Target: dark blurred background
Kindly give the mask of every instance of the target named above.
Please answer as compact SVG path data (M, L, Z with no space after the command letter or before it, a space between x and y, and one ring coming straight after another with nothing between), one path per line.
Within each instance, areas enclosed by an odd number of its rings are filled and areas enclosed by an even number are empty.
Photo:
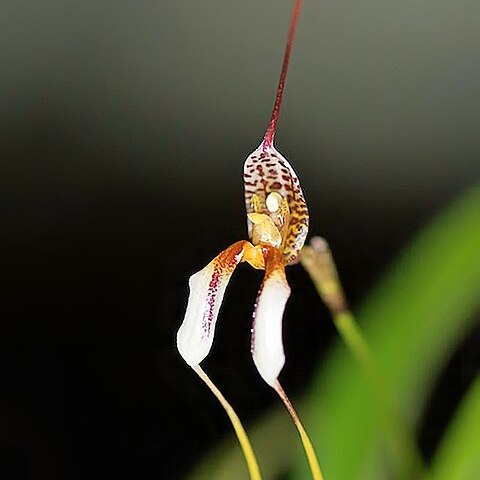
M284 0L130 1L0 1L0 217L3 284L0 307L0 475L2 479L179 479L230 430L225 414L175 351L174 338L186 305L188 277L229 244L246 236L241 172L245 156L258 145L270 115L292 1ZM466 187L480 179L480 65L480 3L475 0L440 1L306 0L292 59L277 144L299 173L311 212L311 231L330 240L350 300L355 308L399 251L422 225ZM231 283L220 318L216 344L205 366L247 421L253 421L276 400L254 369L249 353L250 316L261 274L242 265ZM299 395L307 387L312 371L335 337L329 317L300 266L288 270L293 292L284 320L288 361L282 378L289 391ZM480 365L477 330L456 353L433 394L420 434L423 451L430 455L454 407Z

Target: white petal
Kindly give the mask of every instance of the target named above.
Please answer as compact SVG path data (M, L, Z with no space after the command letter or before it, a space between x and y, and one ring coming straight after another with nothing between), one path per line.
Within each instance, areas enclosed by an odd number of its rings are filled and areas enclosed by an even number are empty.
M252 335L252 354L254 362L261 376L269 385L274 386L278 376L284 365L285 359L282 336L282 325L285 306L290 294L290 288L286 280L283 262L281 258L281 253L277 251L274 260L269 254L265 277L257 298Z
M241 241L234 244L222 252L203 269L191 276L189 282L190 294L184 320L177 333L177 347L181 355L190 366L197 366L208 354L212 346L216 322L220 306L222 302L226 287L235 268L242 259L245 247L249 242Z

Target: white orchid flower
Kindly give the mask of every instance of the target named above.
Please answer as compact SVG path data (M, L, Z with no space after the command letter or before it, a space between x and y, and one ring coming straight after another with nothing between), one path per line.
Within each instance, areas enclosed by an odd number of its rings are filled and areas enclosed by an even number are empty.
M199 366L211 349L220 308L228 282L237 265L241 262L247 262L255 268L265 269L265 276L259 290L253 315L252 338L252 353L254 362L263 379L273 387L285 362L282 336L282 319L285 306L291 292L285 276L285 266L295 261L305 240L308 229L308 211L296 174L283 156L272 147L264 148L263 144L247 158L244 169L245 193L250 241L239 241L223 251L204 268L192 276L189 281L190 295L184 320L177 334L177 344L180 354L191 367Z
M260 479L258 466L246 433L231 406L201 368L200 364L207 356L212 348L216 324L225 292L231 276L239 263L246 262L255 268L264 270L265 274L258 292L253 313L251 350L254 363L259 373L268 385L274 388L285 404L299 431L309 462L313 478L317 480L323 479L312 445L291 403L277 379L285 363L282 333L283 315L291 291L285 273L285 267L296 262L307 237L309 220L308 210L298 177L289 163L273 145L293 39L302 1L296 0L294 7L276 98L270 122L262 142L247 158L244 165L244 180L249 240L241 240L226 248L205 267L190 277L189 284L190 292L185 316L177 334L177 347L184 360L200 375L220 401L229 415L243 449L252 479Z

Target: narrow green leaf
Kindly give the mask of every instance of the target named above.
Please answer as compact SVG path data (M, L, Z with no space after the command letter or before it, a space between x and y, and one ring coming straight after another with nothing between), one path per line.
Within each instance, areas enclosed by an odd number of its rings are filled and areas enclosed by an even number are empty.
M438 449L432 464L433 479L438 480L477 480L480 475L480 375L472 385L467 395L463 400Z

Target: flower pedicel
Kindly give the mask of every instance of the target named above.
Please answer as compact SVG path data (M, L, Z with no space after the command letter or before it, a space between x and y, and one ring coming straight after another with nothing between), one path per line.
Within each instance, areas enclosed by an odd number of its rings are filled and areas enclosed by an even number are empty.
M257 480L261 478L257 462L246 433L233 409L200 366L212 346L217 317L228 282L236 266L241 262L246 262L255 268L265 270L264 278L257 295L253 317L251 350L254 363L261 376L280 396L298 429L308 460L313 478L318 480L323 478L312 444L298 416L278 380L285 361L282 337L282 322L285 306L290 294L290 288L285 277L285 266L295 263L307 237L309 219L307 205L297 176L288 162L275 148L273 143L282 100L290 55L302 0L295 0L276 97L269 125L262 141L258 148L249 155L244 164L244 180L249 240L238 241L223 251L203 269L191 276L189 281L190 293L185 318L177 333L177 346L181 355L209 387L224 407L231 420L244 453L251 478Z

